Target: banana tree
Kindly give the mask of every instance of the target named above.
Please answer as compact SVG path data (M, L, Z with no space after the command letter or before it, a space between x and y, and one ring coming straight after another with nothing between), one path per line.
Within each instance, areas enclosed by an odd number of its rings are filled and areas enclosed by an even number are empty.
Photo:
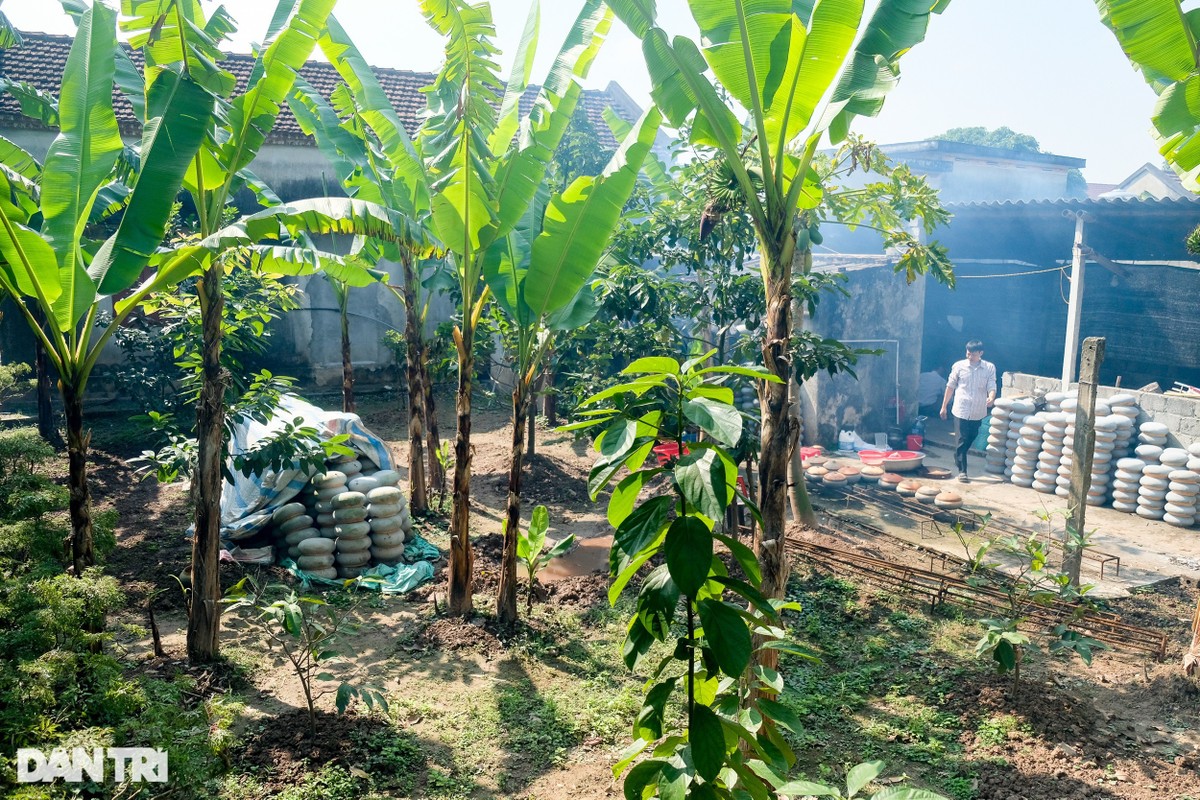
M1189 190L1200 193L1200 112L1194 100L1200 81L1200 36L1196 33L1200 10L1193 8L1184 12L1182 0L1095 0L1102 21L1112 32L1133 66L1139 71L1159 98L1152 116L1154 131L1162 155L1175 169Z
M582 84L611 24L611 12L598 0L585 2L526 118L520 118L520 101L527 88L538 34L539 7L534 2L506 85L496 75L493 21L489 4L457 0L421 0L421 9L431 27L446 39L444 66L428 90L429 112L418 139L429 179L431 228L449 252L456 269L462 301L461 320L453 333L458 357L457 419L448 600L450 613L465 616L473 612L473 554L468 527L471 465L471 401L475 331L490 294L482 279L484 257L493 243L508 235L527 213L582 93Z
M301 80L288 102L303 131L315 139L320 150L334 168L342 187L349 196L366 199L403 214L416 223L428 216L428 182L423 163L372 70L336 20L331 18L318 43L345 82L334 94L337 109ZM423 354L425 347L422 330L427 304L420 280L423 257L434 252L426 227L418 225L419 240L400 244L390 252L378 253L402 264L402 287L392 289L406 309L407 385L409 404L409 481L413 511L424 512L428 506L423 437L433 422L427 423L427 400L431 391L428 370ZM429 454L430 475L437 464L432 449Z
M183 185L196 209L200 237L212 237L226 221L232 196L243 187L253 189L265 203L276 201L248 169L271 130L293 86L297 71L312 53L318 35L332 9L335 0L279 0L244 91L234 97L235 77L219 67L221 42L235 27L222 6L206 18L197 0L122 0L123 28L130 36L130 44L144 52L147 91L175 72L193 76L209 90L218 111L207 120L203 145L189 163ZM192 571L192 600L187 639L188 656L193 662L212 660L218 653L220 598L218 571L220 517L219 513L224 447L225 393L228 379L220 360L223 312L222 273L232 262L220 257L208 259L197 286L202 318L202 387L197 410L198 453Z
M0 140L0 288L32 302L16 304L57 372L64 405L68 451L72 561L76 575L95 562L87 468L88 435L84 427L84 402L88 381L105 344L142 297L175 284L188 274L177 261L161 261L149 277L136 287L166 232L172 205L190 163L202 143L214 110L210 93L185 70L166 71L137 98L145 122L139 149L140 167L120 205L124 212L115 232L102 242L94 240L88 227L102 190L112 183L124 150L112 104L115 75L121 56L116 37L116 12L97 2L79 13L77 33L68 57L56 109L59 131L41 164L10 140ZM95 323L107 297L132 290L133 294L115 303L111 320L102 328ZM42 312L42 324L30 305Z
M882 0L869 20L863 21L864 0L763 0L689 0L688 5L701 33L700 45L683 36L670 37L659 25L653 0L609 0L614 12L640 40L653 85L652 97L673 127L688 126L691 142L720 152L745 202L757 236L767 312L762 353L766 369L780 381L766 383L760 396L762 408L759 505L764 523L754 539L762 569L764 594L780 598L786 582L784 515L789 457L799 438L799 420L790 413L788 386L793 370L790 346L793 328L791 290L794 263L806 272L812 264L808 214L822 202L822 184L812 165L821 140L844 140L854 116L878 114L886 94L899 81L898 59L925 37L930 15L942 12L950 0ZM816 522L802 486L800 504L805 522Z
M585 325L598 310L588 285L636 183L643 160L651 148L662 117L656 108L646 113L624 141L599 177L579 177L562 193L547 201L535 196L526 215L507 236L494 242L483 258L483 273L493 296L515 326L517 345L514 353L513 428L503 554L497 600L497 613L501 622L514 622L517 617L516 592L522 470L526 420L529 414L531 388L556 331L566 331Z

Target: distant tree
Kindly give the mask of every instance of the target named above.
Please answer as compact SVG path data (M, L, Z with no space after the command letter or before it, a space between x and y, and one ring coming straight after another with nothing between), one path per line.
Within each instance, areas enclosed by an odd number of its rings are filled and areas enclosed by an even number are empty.
M1018 133L1005 126L990 130L982 126L954 128L934 137L934 139L1001 148L1022 152L1038 153L1043 152L1037 139L1031 135Z

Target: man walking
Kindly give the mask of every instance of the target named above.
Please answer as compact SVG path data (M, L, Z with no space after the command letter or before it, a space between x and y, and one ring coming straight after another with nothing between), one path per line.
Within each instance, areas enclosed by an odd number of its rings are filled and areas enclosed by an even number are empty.
M948 408L953 400L951 411L954 417L958 442L955 452L955 464L959 472L958 477L959 482L968 482L967 467L967 453L978 434L982 421L986 416L995 399L997 388L995 365L982 359L984 346L981 340L971 340L966 345L966 358L955 363L951 369L945 391L940 413L942 419L948 419Z

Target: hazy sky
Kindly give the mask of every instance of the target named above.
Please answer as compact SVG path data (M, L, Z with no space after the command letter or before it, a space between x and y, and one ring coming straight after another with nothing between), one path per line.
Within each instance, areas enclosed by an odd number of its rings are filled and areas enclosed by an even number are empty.
M1160 164L1148 121L1156 97L1125 59L1111 34L1100 24L1093 0L953 0L945 14L934 18L926 41L901 60L903 79L876 120L857 120L855 129L881 143L919 140L957 126L1006 126L1037 137L1045 151L1088 159L1085 175L1089 181L1116 183L1147 161ZM336 14L370 62L376 65L435 72L441 61L441 40L426 28L415 0L339 0ZM649 83L636 41L618 21L591 72L589 87L601 88L614 79L640 104L649 102ZM74 28L55 0L9 0L2 9L19 29L69 34ZM541 46L532 77L541 80L577 10L577 2L546 0L543 5ZM264 32L275 4L270 0L225 0L241 27L233 48L243 51ZM492 0L501 51L511 54L525 22L529 0ZM671 33L696 33L684 0L658 0L663 27ZM501 57L502 72L506 75L511 61Z

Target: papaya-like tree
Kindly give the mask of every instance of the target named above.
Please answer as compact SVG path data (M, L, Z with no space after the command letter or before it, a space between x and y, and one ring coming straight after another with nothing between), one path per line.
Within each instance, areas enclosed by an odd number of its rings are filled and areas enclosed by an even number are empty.
M792 374L792 284L794 264L807 271L811 265L811 241L803 212L817 208L824 190L812 163L822 140L838 143L846 137L854 117L879 113L886 94L899 81L898 59L924 38L931 15L943 11L950 0L881 0L870 19L864 20L864 0L772 0L750 3L745 0L689 0L688 6L701 32L700 45L683 36L671 37L660 27L653 0L609 0L616 14L640 40L653 86L651 95L671 125L688 129L691 142L721 153L756 232L766 304L763 364L778 381L765 383L760 396L762 408L759 503L763 524L756 534L754 547L761 562L764 594L781 597L787 577L784 543L788 461L799 436L799 421L792 412L788 389ZM816 522L802 486L799 502L805 522Z
M490 291L513 324L516 342L513 354L512 439L503 551L497 600L497 614L501 622L514 622L517 618L516 590L522 471L526 421L529 415L531 390L556 332L570 330L587 323L598 309L588 285L620 219L622 211L636 184L643 160L653 144L662 115L653 108L636 125L598 177L579 176L568 188L548 200L535 196L524 218L504 237L495 241L483 258L483 272Z
M1164 159L1174 167L1189 190L1200 193L1200 111L1194 99L1200 83L1200 36L1197 32L1200 10L1194 8L1184 11L1182 0L1095 0L1103 24L1111 30L1133 67L1139 71L1159 98L1152 116L1154 134Z
M453 333L458 357L457 418L448 598L450 613L465 616L473 612L473 556L469 525L470 478L472 461L471 424L475 331L490 294L483 281L483 260L491 245L512 231L527 214L576 107L584 80L611 24L611 11L598 0L586 0L526 118L520 116L520 101L527 88L536 44L538 7L534 2L507 85L496 74L493 20L489 4L457 0L422 0L421 7L430 27L446 38L445 63L428 91L429 114L417 138L430 184L430 228L447 250L457 272L462 305L460 322Z
M0 288L29 301L16 303L58 374L66 421L72 564L76 575L95 562L87 465L89 435L84 426L84 402L89 379L105 344L144 296L170 287L187 275L192 264L160 259L149 276L142 278L166 232L175 196L206 135L214 108L208 91L187 69L163 70L158 81L145 83L144 92L131 98L144 121L138 168L118 204L123 212L115 233L100 242L92 238L89 226L100 195L128 165L112 102L114 81L123 57L116 38L117 13L98 1L78 14L78 28L66 65L55 109L59 130L42 163L6 138L0 142ZM133 291L115 302L111 319L104 327L95 324L107 297Z

